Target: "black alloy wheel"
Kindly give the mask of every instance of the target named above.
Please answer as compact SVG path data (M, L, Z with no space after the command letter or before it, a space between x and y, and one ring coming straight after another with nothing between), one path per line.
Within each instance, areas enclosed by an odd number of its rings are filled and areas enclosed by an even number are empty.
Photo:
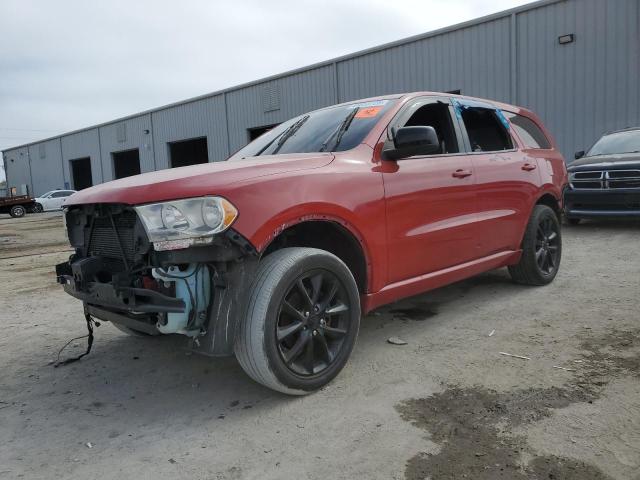
M518 283L530 285L546 285L553 281L558 272L561 260L562 244L561 225L556 211L546 205L539 205L534 206L525 231L521 246L522 251L519 262L508 267L511 277Z
M559 233L558 222L554 222L552 218L546 217L540 223L537 228L536 235L535 255L537 264L541 271L546 275L554 274L559 264L559 253L560 249L559 240L560 238Z
M234 352L241 366L250 377L263 385L280 392L292 395L306 395L321 388L333 380L345 366L356 342L361 317L360 294L353 274L342 260L328 251L306 247L287 247L269 254L261 259L244 303L245 310L236 335Z
M277 321L276 338L280 355L283 362L294 373L303 376L317 375L327 369L339 355L350 325L350 302L344 286L332 272L322 269L317 269L300 275L289 287L281 303Z

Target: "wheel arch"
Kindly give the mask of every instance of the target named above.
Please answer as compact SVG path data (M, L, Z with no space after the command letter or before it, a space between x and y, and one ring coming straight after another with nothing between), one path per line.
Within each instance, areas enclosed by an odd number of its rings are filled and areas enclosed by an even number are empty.
M264 257L276 251L286 247L305 247L316 248L327 251L335 255L345 263L355 278L360 294L367 293L370 282L370 261L366 247L362 239L353 226L341 219L329 216L319 215L290 222L282 226L273 236L259 254Z
M561 221L562 212L561 201L560 199L556 197L552 192L546 191L541 194L536 201L534 205L545 205L550 207L556 214L558 221Z

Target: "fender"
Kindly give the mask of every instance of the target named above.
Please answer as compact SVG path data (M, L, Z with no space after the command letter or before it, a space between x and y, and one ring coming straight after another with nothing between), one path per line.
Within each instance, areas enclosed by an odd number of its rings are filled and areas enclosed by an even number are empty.
M344 228L356 239L362 250L365 258L367 277L367 288L369 292L380 274L376 270L384 263L385 255L376 255L366 237L352 221L345 219L354 215L339 205L324 203L301 204L283 211L271 218L260 226L249 240L255 247L259 254L262 254L281 233L289 228L302 223L312 221L325 221L337 223ZM312 210L313 214L309 214Z

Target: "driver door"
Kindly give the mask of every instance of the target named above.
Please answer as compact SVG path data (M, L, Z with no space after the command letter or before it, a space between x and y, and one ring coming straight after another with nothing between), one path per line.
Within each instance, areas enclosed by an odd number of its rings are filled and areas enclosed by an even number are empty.
M478 258L476 198L473 162L464 151L460 129L450 103L442 97L423 98L407 105L391 125L387 134L387 142L392 142L392 131L403 126L425 125L434 127L441 144L441 152L432 155L416 156L395 161L387 161L383 173L386 200L388 241L388 282L392 283L435 272Z

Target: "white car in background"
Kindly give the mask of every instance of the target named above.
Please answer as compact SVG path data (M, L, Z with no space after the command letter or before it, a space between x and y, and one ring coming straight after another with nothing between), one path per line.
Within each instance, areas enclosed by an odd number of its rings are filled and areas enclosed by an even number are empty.
M64 203L67 198L77 192L74 190L55 190L46 193L34 199L35 203L32 211L36 213L44 211L59 210L62 208Z

